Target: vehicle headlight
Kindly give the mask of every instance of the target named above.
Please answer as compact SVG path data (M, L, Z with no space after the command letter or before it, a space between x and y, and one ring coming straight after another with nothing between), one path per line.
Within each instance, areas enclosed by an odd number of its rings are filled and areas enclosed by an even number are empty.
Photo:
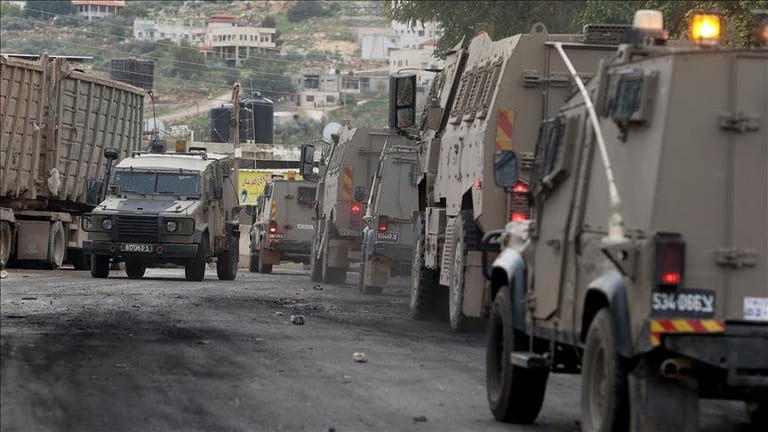
M178 226L177 222L173 220L170 220L166 222L166 230L171 233L175 232L177 230Z
M102 219L101 225L104 230L111 230L112 228L112 222L111 218L104 218L106 219Z

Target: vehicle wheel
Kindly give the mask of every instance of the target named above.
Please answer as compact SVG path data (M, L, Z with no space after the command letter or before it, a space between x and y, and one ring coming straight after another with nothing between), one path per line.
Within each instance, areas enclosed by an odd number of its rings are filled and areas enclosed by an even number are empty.
M468 319L463 312L463 308L467 254L470 250L474 250L478 242L477 236L478 236L472 212L468 210L464 210L459 213L456 221L452 240L453 264L451 271L449 294L449 320L451 329L457 332L461 332L467 329L468 323Z
M73 266L75 270L81 271L84 270L89 270L90 266L90 259L89 255L82 250L78 249L71 249L68 253L69 260Z
M129 279L139 279L143 278L146 270L146 266L139 262L130 260L125 262L125 270L127 275Z
M322 257L317 259L317 249L319 245L317 240L313 239L311 246L311 254L309 263L310 265L310 280L313 282L322 282Z
M229 249L218 257L217 266L217 275L219 280L223 280L230 281L235 280L239 262L239 244L238 239L230 236L229 239Z
M368 260L367 246L363 242L361 253L361 258L358 285L358 289L360 293L368 295L380 295L383 291L383 287L365 285L364 281L365 275L366 264Z
M272 273L273 265L271 264L266 264L262 263L263 258L265 254L260 254L259 257L259 262L258 264L259 272L263 274L268 274Z
M616 339L611 323L610 315L608 309L602 309L595 316L589 328L587 336L584 356L582 360L581 409L581 425L582 431L626 431L629 427L629 408L628 381L625 361L616 351Z
M0 269L6 268L10 259L12 244L12 233L10 225L7 221L2 221L0 224Z
M486 346L486 386L489 405L495 419L502 422L524 424L532 423L537 417L542 407L549 373L549 369L528 369L510 364L511 352L527 350L525 334L513 328L511 298L510 289L504 285L499 291L493 303L489 321Z
M67 246L66 241L66 237L63 225L59 220L50 225L47 258L45 262L45 267L49 269L59 269L63 264Z
M200 244L199 244L197 252L195 257L185 265L185 278L189 281L202 281L204 278L207 262L209 247L208 233L204 233Z
M91 255L90 275L94 278L107 278L109 274L110 270L110 256L95 255Z
M347 276L347 269L338 267L330 267L327 265L328 247L328 240L330 240L330 235L328 234L326 228L326 240L325 247L323 248L322 271L322 282L330 284L341 284L345 283Z
M748 415L753 426L755 426L755 429L765 430L768 426L768 402L762 401L764 402L745 402L745 407Z
M258 272L258 267L259 255L257 254L253 254L253 252L250 256L249 267L249 271L252 273Z
M425 229L423 211L418 216L416 223L417 234L413 252L413 256L411 268L411 284L410 307L409 311L411 318L418 320L433 319L438 317L438 292L439 288L437 271L424 267Z

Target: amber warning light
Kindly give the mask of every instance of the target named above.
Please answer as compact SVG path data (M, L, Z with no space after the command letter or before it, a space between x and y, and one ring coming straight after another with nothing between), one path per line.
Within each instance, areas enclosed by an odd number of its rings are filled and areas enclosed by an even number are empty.
M697 13L692 16L690 27L690 39L694 42L703 45L713 45L719 42L721 31L720 15L709 13Z

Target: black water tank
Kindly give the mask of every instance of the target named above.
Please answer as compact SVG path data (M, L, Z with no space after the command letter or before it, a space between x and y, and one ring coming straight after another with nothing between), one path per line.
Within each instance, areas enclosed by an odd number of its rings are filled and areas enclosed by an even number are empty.
M241 103L239 115L240 119L239 132L239 139L241 143L246 143L250 140L254 140L254 117L251 109L245 103Z
M245 101L245 106L253 111L254 142L260 143L273 144L274 119L274 104L272 100L262 96L259 92L255 92L252 98Z
M210 141L217 143L226 143L230 141L230 129L231 107L222 107L211 109L209 113L210 119Z
M154 63L148 60L132 59L111 59L110 72L111 79L121 81L146 90L151 90L153 87L153 77Z

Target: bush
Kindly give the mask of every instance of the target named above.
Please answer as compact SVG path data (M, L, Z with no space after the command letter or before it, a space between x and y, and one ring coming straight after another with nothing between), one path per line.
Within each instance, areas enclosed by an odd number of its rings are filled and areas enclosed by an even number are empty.
M331 16L340 11L341 7L336 3L328 3L312 0L300 0L295 2L287 14L288 20L292 22L299 22L310 18Z

